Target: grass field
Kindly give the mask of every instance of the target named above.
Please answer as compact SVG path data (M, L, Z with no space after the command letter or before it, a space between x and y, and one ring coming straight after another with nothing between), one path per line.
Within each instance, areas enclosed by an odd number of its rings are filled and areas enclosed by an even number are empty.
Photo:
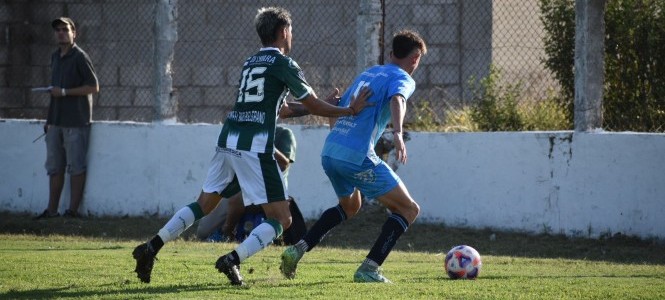
M384 216L379 209L363 210L360 217L340 226L315 250L307 254L301 263L296 280L284 280L279 273L279 256L284 247L272 246L243 263L241 270L248 285L247 289L234 287L213 266L218 256L232 249L236 245L227 243L204 243L191 240L191 233L185 232L184 238L168 244L159 254L151 284L141 284L132 272L134 263L130 253L137 244L155 233L165 220L154 218L123 218L55 219L33 222L26 216L1 213L0 221L0 299L73 298L134 299L147 298L302 299L463 299L665 299L665 247L658 243L619 236L598 240L574 239L558 236L450 228L439 225L413 224L384 265L384 274L393 281L393 285L359 284L351 282L353 273L367 252ZM477 248L483 257L483 267L479 280L448 280L443 269L444 252L456 244L468 244ZM496 236L495 240L488 239L491 234Z

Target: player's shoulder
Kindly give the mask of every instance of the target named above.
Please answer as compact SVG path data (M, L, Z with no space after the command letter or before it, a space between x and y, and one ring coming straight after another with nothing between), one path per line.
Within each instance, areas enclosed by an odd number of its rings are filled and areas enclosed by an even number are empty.
M388 72L389 72L396 76L410 76L407 72L400 67L394 64L389 64L385 66Z
M389 69L390 77L395 81L403 82L407 82L410 84L415 84L415 80L413 79L411 75L401 68L397 66L391 66Z
M280 65L285 67L297 70L301 70L301 69L297 62L292 58L288 56L281 54L281 59L279 59L279 61Z
M275 135L278 136L286 135L287 136L294 136L293 131L289 128L278 125L275 128Z

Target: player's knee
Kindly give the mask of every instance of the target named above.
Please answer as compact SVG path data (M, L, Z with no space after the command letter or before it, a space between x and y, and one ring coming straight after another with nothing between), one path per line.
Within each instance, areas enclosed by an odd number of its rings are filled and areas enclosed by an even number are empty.
M203 215L207 215L216 208L221 199L221 195L214 193L208 193L201 191L201 192L197 200L197 202L199 205L203 214Z
M283 231L285 231L291 226L292 222L292 217L290 216L286 217L282 217L278 220L282 226L283 227Z
M199 198L197 201L200 207L202 212L204 215L208 215L213 209L214 208L213 203L210 202L210 201Z
M340 201L340 205L343 209L345 214L346 214L347 219L349 219L356 215L360 209L361 205L361 203L357 203L354 201Z
M413 223L419 214L420 212L420 208L418 204L414 201L410 202L412 203L413 216L413 220L411 220L411 223Z
M420 208L418 204L414 201L410 201L403 209L402 211L403 211L402 215L406 218L410 225L411 224L412 224L420 213Z

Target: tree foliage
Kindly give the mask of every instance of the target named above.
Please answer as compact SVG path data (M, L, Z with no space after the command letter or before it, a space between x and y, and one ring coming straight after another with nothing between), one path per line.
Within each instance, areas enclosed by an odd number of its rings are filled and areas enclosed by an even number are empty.
M605 15L606 34L605 39L605 86L603 104L604 127L613 130L650 131L665 131L665 0L607 0ZM546 56L543 62L561 85L563 99L572 99L574 92L574 47L575 13L574 0L540 0L541 19L546 33L544 40Z

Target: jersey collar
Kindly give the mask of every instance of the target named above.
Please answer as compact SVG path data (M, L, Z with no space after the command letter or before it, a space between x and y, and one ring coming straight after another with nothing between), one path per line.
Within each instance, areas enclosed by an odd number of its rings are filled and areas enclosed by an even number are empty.
M279 48L273 47L264 47L260 48L260 51L276 51L280 53L282 53Z

